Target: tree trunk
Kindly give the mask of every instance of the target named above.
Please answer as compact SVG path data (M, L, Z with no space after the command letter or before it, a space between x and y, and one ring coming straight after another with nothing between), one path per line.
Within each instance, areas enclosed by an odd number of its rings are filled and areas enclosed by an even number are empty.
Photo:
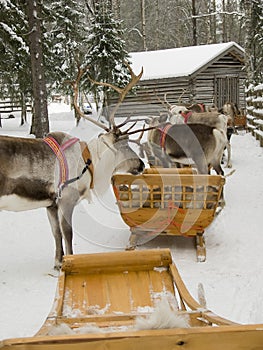
M245 54L246 66L247 78L248 82L254 82L254 76L253 61L254 53L252 49L251 44L253 40L253 36L252 19L252 2L249 0L244 0L243 3L245 15L245 26L246 30L245 35L245 50L246 56Z
M27 109L25 96L23 92L20 92L20 96L21 112L21 120L20 124L21 126L25 124L27 120Z
M192 15L193 31L193 45L196 46L197 44L197 20L195 16L196 16L196 5L195 0L192 0Z
M142 31L143 46L143 50L146 51L147 51L146 36L146 25L145 8L145 0L141 0L141 15Z
M223 42L227 42L227 37L226 20L226 13L225 15L226 7L225 0L222 0L222 13L223 11L222 16L222 40Z
M37 4L37 0L27 0L27 12L29 24L29 44L31 63L32 81L33 89L34 111L34 120L32 121L31 132L37 137L44 137L49 131L49 125L47 105L47 96L45 79L44 72L43 62L42 43L41 35L40 16L39 9Z
M155 5L156 21L155 38L155 50L158 50L160 45L159 46L160 41L159 34L160 23L159 12L159 0L157 0L155 1Z

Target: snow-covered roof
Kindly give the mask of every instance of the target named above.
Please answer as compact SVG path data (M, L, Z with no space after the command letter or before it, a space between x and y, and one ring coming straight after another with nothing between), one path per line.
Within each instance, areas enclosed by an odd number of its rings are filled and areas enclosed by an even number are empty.
M141 80L145 80L174 77L189 76L225 52L232 49L242 53L244 53L244 49L234 42L230 42L226 43L194 46L160 50L152 51L136 52L130 53L131 64L134 72L138 74L143 66L144 72Z

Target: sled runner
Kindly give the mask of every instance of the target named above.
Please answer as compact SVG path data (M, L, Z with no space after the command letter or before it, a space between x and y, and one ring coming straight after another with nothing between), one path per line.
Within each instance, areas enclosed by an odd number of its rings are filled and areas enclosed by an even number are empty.
M206 257L205 243L203 235L205 229L214 219L219 203L225 181L224 177L216 175L200 175L193 173L191 168L182 169L170 168L152 168L147 170L141 175L137 175L121 174L113 176L112 181L114 191L121 216L124 221L130 228L131 233L130 240L130 248L143 244L152 239L160 234L165 235L173 235L191 237L196 237L197 257L198 261L205 261Z
M169 249L160 250L146 250L65 256L58 283L57 291L52 310L38 333L34 337L5 340L0 345L1 350L12 350L16 349L31 350L97 350L101 349L120 350L130 350L135 349L154 350L165 349L218 350L261 349L263 342L263 325L239 325L218 316L198 303L189 293L174 264ZM166 296L170 312L188 319L188 325L184 328L149 329L139 330L135 328L136 320L149 317L160 300Z

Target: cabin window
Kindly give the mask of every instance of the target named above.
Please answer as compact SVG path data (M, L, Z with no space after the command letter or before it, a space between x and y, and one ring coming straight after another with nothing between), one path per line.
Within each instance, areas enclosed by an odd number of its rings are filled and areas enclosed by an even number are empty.
M239 106L239 77L237 76L221 76L215 78L215 84L216 100L216 104L218 108L222 108L223 104L227 102L231 102L235 103Z

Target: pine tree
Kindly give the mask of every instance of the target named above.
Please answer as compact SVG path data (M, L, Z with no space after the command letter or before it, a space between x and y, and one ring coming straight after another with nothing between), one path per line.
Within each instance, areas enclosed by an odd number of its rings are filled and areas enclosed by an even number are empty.
M41 15L42 43L44 65L46 82L48 86L48 92L71 93L71 88L65 84L65 80L71 80L75 79L77 70L77 64L82 61L87 50L87 46L85 42L86 34L86 21L83 2L72 0L60 0L56 1L48 0L39 0L38 3ZM32 86L30 56L29 49L29 41L30 33L26 11L28 0L6 0L0 2L0 45L1 55L0 68L1 76L0 93L2 98L6 97L17 98L24 102L26 96L32 96L33 92Z
M81 2L73 0L65 0L53 1L45 1L44 9L45 13L45 63L48 74L49 83L52 84L51 88L57 92L68 93L70 92L69 86L64 84L65 80L72 80L76 78L77 67L83 60L87 49L86 36L87 38L86 27L86 21L84 9L84 6Z
M244 24L245 26L246 38L245 43L246 57L246 61L247 77L248 83L258 83L262 82L263 76L263 5L261 0L242 0L241 3L244 9L245 15L246 20Z
M19 101L22 107L21 120L21 124L23 124L26 118L26 114L25 105L27 96L30 96L32 92L31 86L30 69L30 58L29 49L26 36L25 35L28 31L28 25L23 2L15 0L0 1L0 50L1 54L0 67L1 76L0 93L2 99L8 97L14 100Z
M125 48L125 42L123 39L123 31L120 20L114 18L113 14L109 9L109 2L104 0L103 7L101 3L95 3L93 15L91 19L91 25L89 29L88 44L89 49L86 60L89 66L89 74L95 81L111 83L120 87L127 85L129 78L129 73L124 61L128 61L128 53ZM91 90L95 96L95 100L98 101L98 95L103 89L106 107L108 104L109 99L113 92L111 89L104 87L100 89L95 85L91 85Z

